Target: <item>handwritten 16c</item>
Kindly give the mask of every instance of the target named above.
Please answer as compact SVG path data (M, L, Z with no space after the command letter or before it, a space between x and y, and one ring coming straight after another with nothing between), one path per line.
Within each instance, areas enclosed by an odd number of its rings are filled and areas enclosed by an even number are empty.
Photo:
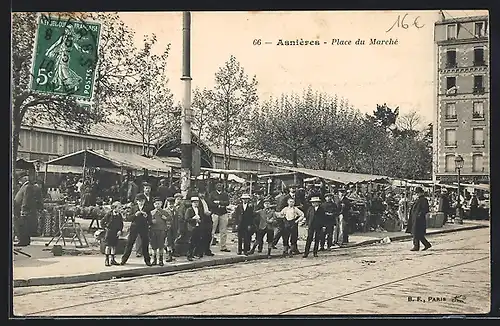
M394 23L386 32L386 33L391 31L394 27L398 27L400 28L407 29L411 26L415 26L418 29L422 28L426 25L425 24L421 25L418 24L418 19L419 21L420 16L418 16L414 19L412 24L410 26L407 22L406 24L405 20L409 14L407 12L401 19L401 15L399 15Z

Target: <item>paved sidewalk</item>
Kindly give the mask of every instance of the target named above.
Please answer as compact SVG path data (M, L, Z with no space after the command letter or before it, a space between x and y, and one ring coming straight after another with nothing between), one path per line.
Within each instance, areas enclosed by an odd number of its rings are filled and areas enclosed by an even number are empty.
M22 249L33 257L31 259L22 255L13 256L13 269L14 287L48 285L65 284L98 281L109 280L115 278L157 274L234 263L267 258L264 254L256 254L249 256L236 256L236 243L235 234L230 234L228 238L228 247L232 252L220 252L218 246L212 246L212 250L216 255L212 257L204 257L191 262L187 261L186 257L178 257L173 263L167 263L162 267L158 266L150 267L145 266L143 260L132 255L126 266L120 266L104 267L104 255L100 255L95 244L89 248L75 250L70 244L64 249L73 249L74 253L79 255L66 255L54 257L50 250L52 246L44 247L50 238L35 238L31 246ZM411 238L411 235L400 232L370 232L350 235L348 247L360 246L378 243L387 236L393 241ZM447 224L443 227L438 229L428 229L428 234L435 234L489 227L489 221L465 221L463 225ZM278 245L278 250L273 250L273 257L280 256L282 246ZM303 250L306 241L302 240L299 243L299 249ZM305 229L301 229L301 239L305 238ZM342 250L345 248L337 248L336 250Z

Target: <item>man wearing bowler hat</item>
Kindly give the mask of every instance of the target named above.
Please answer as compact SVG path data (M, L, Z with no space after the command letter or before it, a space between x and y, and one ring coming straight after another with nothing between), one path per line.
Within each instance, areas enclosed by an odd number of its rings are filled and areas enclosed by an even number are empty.
M151 184L147 182L143 182L142 187L143 185L143 194L145 197L144 211L148 213L149 215L154 208L154 202L152 197L151 196L151 188L152 190ZM136 257L141 257L143 252L142 247L142 240L144 240L140 237L137 237L135 245L136 249Z
M334 239L333 241L334 228L336 225L338 212L337 211L338 209L336 204L333 200L333 194L327 193L325 196L325 202L322 206L325 212L325 221L326 231L322 233L320 244L320 251L325 250L325 242L327 247L329 249L333 248Z
M132 206L127 219L132 222L131 223L125 251L121 259L121 265L125 265L132 251L133 244L139 236L142 241L142 253L146 265L151 266L149 251L149 229L152 223L151 211L147 211L145 207L146 203L146 197L143 193L139 193L136 197L135 204Z

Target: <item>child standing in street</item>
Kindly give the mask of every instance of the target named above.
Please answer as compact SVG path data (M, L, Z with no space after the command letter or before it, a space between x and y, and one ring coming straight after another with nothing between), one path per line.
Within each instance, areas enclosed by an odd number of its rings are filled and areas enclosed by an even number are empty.
M166 206L165 210L167 218L167 223L166 236L165 240L164 245L167 255L166 262L173 262L173 254L174 244L177 232L175 228L176 223L175 222L176 215L177 213L175 209L175 198L169 196L166 200Z
M123 228L123 217L121 213L121 204L118 200L112 204L112 210L105 215L101 222L101 226L105 229L105 236L104 240L106 245L105 250L105 266L120 265L115 259L116 249L118 242L119 233L121 235Z
M252 249L250 250L250 254L253 254L256 248L258 248L258 252L261 253L263 248L263 244L264 236L266 236L267 246L267 255L269 259L271 257L271 253L274 236L276 222L277 222L276 212L271 204L271 197L266 197L263 201L264 208L256 211L257 219L256 223L257 227L257 232L256 241L253 245Z
M151 247L153 251L153 258L152 265L158 265L163 266L164 264L163 258L166 235L168 225L167 224L167 212L162 209L163 203L160 197L154 197L154 209L151 211L152 223L150 230L150 239Z

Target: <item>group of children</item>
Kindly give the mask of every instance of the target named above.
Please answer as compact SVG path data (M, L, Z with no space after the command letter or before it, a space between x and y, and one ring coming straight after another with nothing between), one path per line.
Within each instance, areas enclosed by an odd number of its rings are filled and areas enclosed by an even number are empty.
M123 265L127 261L137 236L141 237L144 258L148 265L164 265L164 261L169 262L173 261L173 249L175 237L175 217L174 198L167 198L165 207L163 209L163 201L158 197L153 199L153 209L149 211L145 206L146 197L143 193L136 196L136 206L132 207L129 214L131 222L130 232L124 254L120 264L115 260L116 250L119 236L122 234L124 217L122 204L118 201L114 202L111 206L111 211L107 213L101 222L105 233L103 240L105 241L105 266L118 265ZM149 249L149 244L153 252L153 257L152 261L150 260ZM164 259L165 251L168 256Z

